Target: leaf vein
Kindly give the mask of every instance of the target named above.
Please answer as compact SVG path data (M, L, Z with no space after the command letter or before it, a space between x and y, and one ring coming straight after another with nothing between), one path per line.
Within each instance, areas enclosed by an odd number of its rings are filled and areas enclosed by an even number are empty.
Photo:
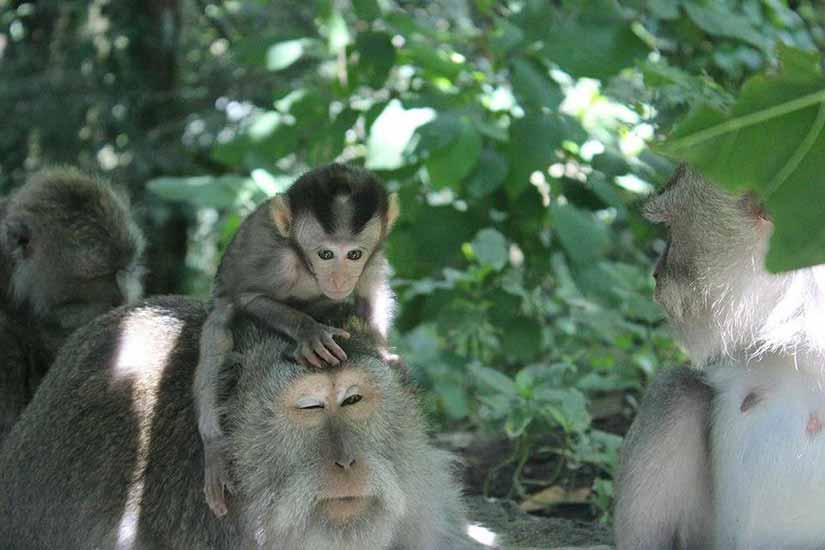
M817 116L809 131L791 157L767 187L764 198L766 199L775 192L782 186L798 167L810 151L825 126L825 101L820 106L818 110Z
M696 133L674 141L670 145L671 149L690 148L703 142L731 132L806 108L816 104L825 102L825 89L760 111L727 120L718 125L707 128Z

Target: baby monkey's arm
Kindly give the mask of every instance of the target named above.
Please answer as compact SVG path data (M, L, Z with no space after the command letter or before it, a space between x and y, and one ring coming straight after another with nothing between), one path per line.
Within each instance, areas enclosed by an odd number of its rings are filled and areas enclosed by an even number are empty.
M238 302L242 310L273 329L287 335L297 342L295 357L300 363L319 368L329 365L336 365L347 358L346 352L335 342L334 337L347 339L351 336L347 331L319 323L311 316L287 304L277 301L262 293L248 292L240 295Z

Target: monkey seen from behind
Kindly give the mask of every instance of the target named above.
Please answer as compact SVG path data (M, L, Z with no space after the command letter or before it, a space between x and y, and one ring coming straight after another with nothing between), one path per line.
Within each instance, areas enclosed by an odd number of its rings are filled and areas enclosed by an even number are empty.
M57 167L39 171L7 198L0 200L0 442L10 429L30 399L66 338L95 317L115 307L139 298L142 293L142 255L144 244L142 233L132 219L128 198L122 190L70 167Z
M307 309L321 304L341 302L354 294L356 312L385 340L395 304L387 279L388 264L381 248L399 213L397 195L388 193L379 181L368 171L340 164L330 164L304 174L285 192L260 205L242 224L224 254L215 279L212 310L202 330L199 361L194 386L199 430L205 450L205 496L210 507L218 517L227 512L224 492L228 481L223 432L219 415L218 377L225 358L234 346L229 325L239 312L248 315L269 328L289 336L296 344L295 358L304 365L316 367L335 366L348 357L336 339L349 339L347 331L322 324L306 313Z
M811 550L825 547L825 429L825 265L779 274L768 273L763 266L773 222L753 196L733 196L714 187L698 173L683 165L646 208L649 219L668 225L669 243L655 270L656 296L697 368L676 367L658 373L625 440L617 481L615 527L618 550L708 549L713 550Z

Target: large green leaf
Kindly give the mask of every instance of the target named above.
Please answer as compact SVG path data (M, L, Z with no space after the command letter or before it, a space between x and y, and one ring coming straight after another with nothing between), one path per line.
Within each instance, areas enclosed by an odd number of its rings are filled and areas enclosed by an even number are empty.
M781 71L755 76L746 82L736 103L729 113L703 106L691 113L659 148L664 154L689 162L712 180L732 191L754 190L764 201L775 225L767 260L768 270L782 271L825 262L825 122L825 78L820 69L819 56L788 48L781 48Z
M575 3L579 12L576 18L557 18L545 31L543 52L548 60L557 64L566 71L577 77L590 77L605 80L647 55L648 49L643 41L633 32L630 22L625 20L616 3L610 0L587 0Z

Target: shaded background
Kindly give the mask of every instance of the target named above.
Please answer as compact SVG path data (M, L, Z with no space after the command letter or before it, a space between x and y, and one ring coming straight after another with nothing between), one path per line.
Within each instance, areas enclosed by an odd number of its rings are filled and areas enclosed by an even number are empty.
M686 360L669 337L652 297L651 265L663 246L660 231L639 218L639 205L672 171L674 163L654 153L648 145L697 103L726 108L745 78L776 64L778 42L814 52L824 46L822 4L812 1L751 0L549 1L441 0L266 1L262 0L0 1L0 192L19 186L31 171L53 163L71 163L128 186L149 242L147 292L206 295L223 246L255 203L282 189L307 168L338 159L368 166L402 196L402 217L388 247L400 312L394 340L422 385L442 443L463 453L470 466L470 491L510 497L532 512L607 520L617 451L644 385L657 368Z

